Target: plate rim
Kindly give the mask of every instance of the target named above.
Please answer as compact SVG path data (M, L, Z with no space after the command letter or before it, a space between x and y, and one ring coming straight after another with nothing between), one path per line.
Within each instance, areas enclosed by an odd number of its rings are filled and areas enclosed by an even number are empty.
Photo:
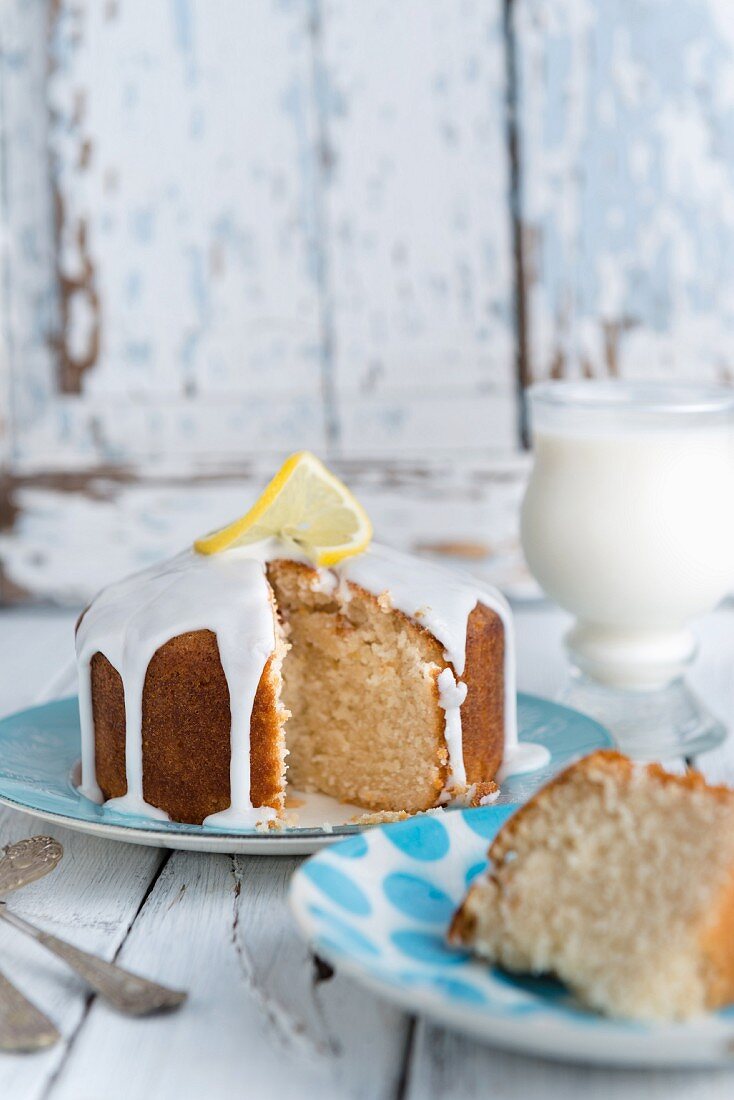
M162 830L152 824L150 828L137 825L87 820L78 816L30 806L5 794L0 794L0 804L50 823L103 838L146 846L215 853L305 855L312 854L370 829L387 827L384 823L375 823L335 825L331 831L315 828L285 828L280 830L244 832L212 829L206 833L178 829L174 831ZM517 704L540 705L584 721L587 729L595 731L601 743L598 747L613 747L614 742L608 730L594 718L554 700L531 693L517 691ZM31 720L55 706L74 703L77 695L66 695L3 715L0 719L0 730L6 722L26 719Z
M305 829L300 832L278 832L253 834L213 832L211 836L184 832L170 833L102 822L93 822L28 806L0 794L0 805L65 828L94 835L102 838L150 847L158 847L174 850L206 852L212 854L273 854L275 844L281 854L313 854L315 848L323 848L341 840L348 840L352 835L338 834L334 836L325 832L307 835ZM249 845L258 845L258 853L249 851Z

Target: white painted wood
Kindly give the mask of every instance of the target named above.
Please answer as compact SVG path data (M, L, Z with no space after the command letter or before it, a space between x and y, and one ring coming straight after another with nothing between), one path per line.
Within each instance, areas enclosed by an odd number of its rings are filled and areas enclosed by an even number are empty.
M257 449L344 442L345 454L425 453L435 446L501 452L515 446L516 424L508 165L505 144L505 66L501 3L407 0L374 6L262 3L247 11L234 0L222 0L216 12L201 0L179 0L150 12L141 4L59 5L51 36L50 139L59 212L60 350L58 372L64 394L42 386L37 414L21 434L17 459L22 470L113 463L165 454L230 456Z
M426 1024L418 1025L406 1094L407 1100L455 1096L467 1100L561 1100L684 1100L722 1100L731 1096L732 1076L728 1071L645 1072L572 1066L500 1052L463 1037Z
M336 407L341 420L342 450L346 454L409 450L421 452L432 446L511 448L515 441L514 333L508 162L505 139L505 64L500 1L399 0L356 5L327 0L323 7L319 63L319 88L329 180L325 196L326 264Z
M0 680L0 716L36 703L60 670L67 666L74 653L73 635L76 616L75 612L36 608L31 610L0 610L0 662L2 669ZM71 694L65 687L61 694Z
M62 828L46 828L29 816L0 807L0 846L40 832L49 832L63 843L66 855L53 875L18 892L10 901L13 908L34 923L86 949L111 959L122 943L149 884L162 860L157 849L142 849L84 837ZM0 1055L0 1095L19 1100L34 1100L43 1096L50 1080L61 1065L68 1046L85 1017L88 992L62 964L4 924L0 930L0 964L10 979L40 1005L59 1027L64 1041L49 1051L32 1057ZM74 614L38 611L0 613L0 653L4 672L0 685L0 713L31 705L67 664L72 647Z
M522 175L520 200L526 249L524 278L528 310L530 373L535 377L569 373L732 379L731 342L734 320L730 293L734 208L731 149L734 90L730 76L734 50L734 27L728 0L678 0L674 5L648 0L623 5L614 0L515 0L512 7L518 78L518 119Z
M24 889L10 900L10 905L31 922L83 948L112 959L125 937L149 882L160 864L162 854L156 849L144 849L81 837L65 829L43 828L30 816L3 809L0 813L0 846L40 832L49 832L64 844L65 854L59 869L51 877ZM51 1017L63 1035L63 1043L35 1057L0 1055L0 1089L3 1095L24 1100L43 1096L47 1083L63 1062L66 1049L85 1018L88 992L65 966L5 925L0 931L0 959L6 975Z
M174 475L129 482L112 477L49 479L16 488L12 498L18 513L13 530L0 534L0 560L7 581L14 587L41 597L74 604L83 603L105 584L189 545L195 537L246 512L281 461L280 456L233 469L227 477L207 476L204 469L177 467ZM371 516L377 538L403 549L429 552L437 546L442 556L494 580L513 582L519 574L517 517L528 468L525 457L491 464L477 460L457 462L438 457L431 462L337 463L333 467L344 476Z
M136 0L82 6L61 2L53 19L48 94L52 120L50 139L60 223L58 260L61 292L60 373L63 395L46 394L46 406L22 437L20 459L34 465L114 463L164 452L224 454L324 441L321 402L321 322L316 273L315 170L316 145L309 4L271 1L245 6L235 0L221 0L215 7L200 0L181 0L152 7Z
M177 0L151 8L137 0L80 6L68 0L8 0L0 33L3 277L6 284L5 372L0 365L0 416L9 477L0 494L3 595L79 601L112 577L176 549L202 529L240 511L251 498L245 476L239 492L230 479L254 455L269 474L283 454L298 448L425 463L461 454L468 478L439 469L437 487L459 486L441 515L427 500L397 485L384 510L376 500L376 526L401 545L478 539L513 560L519 479L505 470L517 444L509 180L505 138L505 61L501 3L402 0L370 6L272 0L245 6L234 0ZM481 497L481 515L471 522L470 495ZM207 488L190 488L190 477L206 472ZM113 548L108 558L91 550L100 542Z
M191 1004L175 1016L146 1022L125 1020L96 1003L55 1087L50 1090L49 1100L77 1100L81 1081L90 1096L104 1095L109 1100L141 1100L154 1089L155 1100L225 1100L237 1096L395 1097L403 1057L406 1029L404 1014L337 977L317 983L312 959L298 938L284 899L289 878L297 863L290 859L202 857L179 853L172 857L145 906L120 957L131 969L153 970L165 980L192 989Z
M7 458L16 457L13 445L37 418L55 384L54 356L49 342L54 316L53 239L53 208L48 176L48 117L46 98L48 4L43 0L4 0L0 25L0 168L0 295L2 327L0 338L0 419L6 423Z

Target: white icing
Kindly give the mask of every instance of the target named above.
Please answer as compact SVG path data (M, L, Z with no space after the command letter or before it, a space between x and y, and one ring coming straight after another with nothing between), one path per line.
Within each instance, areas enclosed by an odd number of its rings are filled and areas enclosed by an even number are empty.
M82 730L82 792L94 795L98 793L94 768L94 736L89 668L94 653L101 652L119 673L123 681L126 716L126 760L127 794L106 804L116 809L160 818L168 816L146 802L143 796L142 700L146 669L157 650L174 636L207 628L215 633L231 699L231 807L221 815L214 815L208 822L236 827L249 826L275 814L268 808L253 809L250 799L249 727L253 703L262 671L275 646L273 613L263 563L251 557L225 554L206 558L188 550L164 564L139 573L104 590L85 613L77 634L77 657L80 673L80 714Z
M93 730L92 700L91 685L91 670L89 660L78 660L80 725L82 733L82 758L81 765L82 771L79 789L82 794L95 803L100 804L104 801L103 795L96 780L95 743L94 736L88 732Z
M85 613L77 634L82 742L82 793L98 802L103 799L96 781L90 666L94 653L101 652L122 677L126 716L126 795L107 803L116 809L165 819L164 812L146 803L143 792L142 700L146 671L155 652L170 639L184 633L205 629L215 632L231 702L231 807L206 819L205 824L239 829L272 820L276 812L268 807L253 807L250 798L250 721L255 695L264 667L275 648L274 617L264 564L280 557L312 564L292 547L271 539L209 557L189 551L104 589ZM514 644L511 612L502 595L472 578L373 543L367 551L332 570L318 569L314 576L314 588L349 599L349 582L390 600L390 604L428 629L438 639L451 666L438 676L439 702L445 713L445 734L449 755L449 774L442 802L451 798L451 791L466 786L460 710L468 689L458 678L464 673L467 619L478 601L497 613L504 626L505 742L503 776L544 765L549 757L544 747L518 743L516 726Z
M393 606L417 621L434 635L443 646L447 660L453 665L456 675L460 677L464 671L466 651L466 626L469 615L479 600L499 612L501 604L503 620L510 617L509 609L503 598L496 591L480 592L478 582L433 563L373 543L366 552L343 562L335 569L339 574L376 595L388 591Z
M455 788L461 789L466 786L467 779L463 756L462 731L460 708L465 701L468 689L465 683L457 681L451 668L447 667L439 674L437 681L439 692L439 704L445 714L445 723L444 734L449 755L449 776L446 786L446 793Z
M479 601L497 614L503 623L505 659L504 678L505 704L504 709L505 737L501 778L527 772L544 766L550 761L550 754L544 746L527 742L519 742L517 733L515 687L516 682L514 629L511 611L504 597L495 589L466 574L373 543L365 553L342 563L337 569L340 575L376 594L389 592L392 605L427 628L443 646L445 657L453 667L458 678L464 673L466 654L466 632L468 616ZM462 743L459 726L458 746L451 760L452 770L464 771ZM444 795L455 785L450 775Z
M544 746L537 743L523 741L517 743L505 751L501 765L496 778L497 783L502 783L507 778L512 775L524 774L544 767L550 762L550 751Z

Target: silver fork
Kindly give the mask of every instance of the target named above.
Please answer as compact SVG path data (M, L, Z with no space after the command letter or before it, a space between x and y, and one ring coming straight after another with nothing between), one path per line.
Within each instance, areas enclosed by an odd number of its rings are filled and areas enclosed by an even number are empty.
M0 905L0 918L33 939L65 962L97 993L121 1012L131 1015L140 1016L163 1010L177 1008L186 1000L187 994L183 991L174 990L129 972L118 966L82 950L38 928L8 909L4 901Z
M59 1039L60 1035L54 1024L0 972L0 1050L19 1053L37 1051L54 1045Z
M0 861L0 918L36 941L65 962L96 992L120 1011L132 1015L140 1016L180 1006L188 996L185 992L174 990L131 973L116 965L80 949L40 929L7 908L3 895L38 879L54 869L63 855L63 848L59 842L50 837L35 837L11 846Z
M0 1050L11 1052L32 1052L50 1047L59 1040L60 1035L54 1024L0 972ZM7 848L0 858L0 896L41 877L55 867L64 851L58 843L47 837L41 837L22 841Z

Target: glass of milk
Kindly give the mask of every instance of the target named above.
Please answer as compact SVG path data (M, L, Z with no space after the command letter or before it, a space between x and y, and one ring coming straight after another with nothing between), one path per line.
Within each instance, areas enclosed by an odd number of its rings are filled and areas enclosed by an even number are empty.
M540 383L529 390L535 461L522 509L522 543L530 569L547 594L576 618L565 639L573 672L563 700L596 717L610 729L623 751L642 759L685 755L718 745L726 731L689 689L683 676L697 649L689 621L715 607L734 587L734 391L723 387L653 382L582 381Z

